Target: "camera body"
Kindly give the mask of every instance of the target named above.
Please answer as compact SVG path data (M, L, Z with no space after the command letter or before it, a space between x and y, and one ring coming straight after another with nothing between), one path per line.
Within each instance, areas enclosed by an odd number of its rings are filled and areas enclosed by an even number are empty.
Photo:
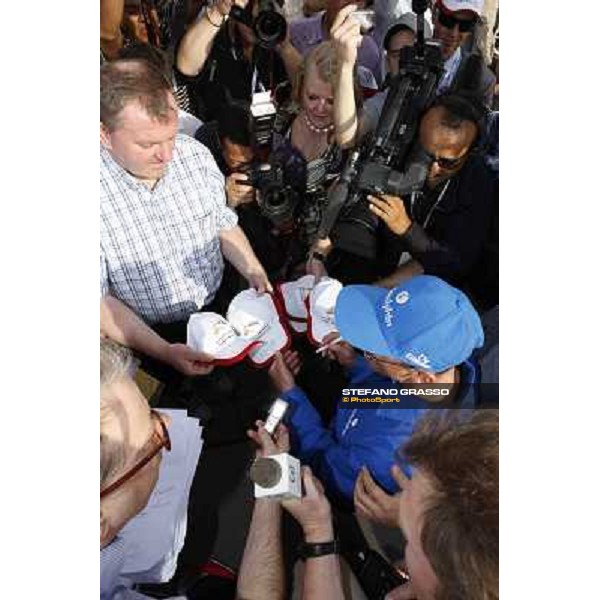
M296 208L299 202L299 194L286 181L284 165L276 161L255 163L246 173L248 177L248 184L258 191L257 202L263 215L269 219L276 227L285 228L291 224L295 218Z
M412 9L417 15L417 39L414 46L404 48L399 73L392 78L380 118L374 133L360 147L349 156L338 182L331 188L327 210L319 228L318 237L324 238L332 234L336 246L368 259L376 259L378 245L377 233L380 220L368 210L366 195L389 194L399 196L420 190L424 184L431 161L420 148L418 141L418 123L423 110L435 96L437 86L443 72L444 64L439 43L435 41L425 41L423 25L426 3L415 0Z
M267 49L272 49L280 43L285 40L287 33L287 23L282 11L282 3L277 0L254 0L254 2L250 1L244 9L234 4L229 13L231 18L251 28L256 36L257 45ZM256 17L253 17L253 7L256 2L258 5L258 11Z

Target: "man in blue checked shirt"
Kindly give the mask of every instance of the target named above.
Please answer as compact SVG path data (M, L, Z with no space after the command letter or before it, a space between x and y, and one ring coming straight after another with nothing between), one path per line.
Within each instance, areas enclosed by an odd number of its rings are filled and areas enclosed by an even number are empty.
M413 389L436 388L448 392L447 396L424 396L398 395L400 403L339 404L330 425L326 426L306 395L295 383L294 375L300 367L298 356L293 352L278 356L270 370L271 379L282 396L292 407L289 423L292 440L292 453L310 466L325 486L329 495L348 505L352 501L356 480L365 466L378 484L390 494L398 490L390 470L394 463L395 452L409 437L420 414L432 406L470 408L477 406L482 402L480 365L472 355L475 349L483 345L484 336L479 316L466 296L437 277L422 275L417 276L390 290L373 286L357 285L344 288L338 298L335 311L336 326L344 342L333 344L328 354L345 367L349 377L347 388L374 389Z
M105 64L100 71L100 259L101 331L108 337L139 351L159 364L166 377L174 374L203 375L210 371L210 357L197 353L185 345L187 319L193 313L210 307L218 311L218 293L226 289L225 262L230 263L249 285L261 292L272 290L266 273L237 222L237 216L226 204L223 177L208 149L190 137L178 134L177 106L170 83L159 70L147 61L128 59Z

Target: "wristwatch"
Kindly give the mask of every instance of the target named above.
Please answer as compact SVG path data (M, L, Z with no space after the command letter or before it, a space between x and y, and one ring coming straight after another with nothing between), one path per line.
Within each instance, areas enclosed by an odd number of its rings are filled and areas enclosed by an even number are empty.
M303 543L300 547L300 557L303 559L313 558L333 554L339 554L339 546L337 540L331 540L333 541L318 543Z

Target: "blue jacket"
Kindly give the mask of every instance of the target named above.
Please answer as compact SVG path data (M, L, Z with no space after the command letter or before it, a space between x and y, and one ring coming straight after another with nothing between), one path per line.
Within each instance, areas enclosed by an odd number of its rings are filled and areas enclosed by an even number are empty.
M292 451L304 464L308 464L326 488L328 495L347 503L352 501L355 482L362 466L366 466L376 481L389 493L395 493L398 488L390 472L391 467L395 462L395 451L407 441L419 416L432 405L418 397L408 396L402 398L403 408L372 408L356 408L339 405L329 426L325 426L320 416L303 391L298 386L281 395L291 406L292 410L289 419ZM355 365L349 372L350 380L348 388L358 384L363 388L397 388L399 384L374 372L363 357L359 356ZM461 383L456 402L457 407L466 408L476 406L477 386L472 384L479 382L479 370L476 362L470 359L461 365Z

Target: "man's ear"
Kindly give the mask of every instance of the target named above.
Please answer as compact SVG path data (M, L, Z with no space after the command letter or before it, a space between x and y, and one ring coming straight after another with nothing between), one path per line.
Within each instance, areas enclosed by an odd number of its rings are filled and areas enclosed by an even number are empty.
M110 135L109 131L105 125L100 121L100 143L108 150L113 149L110 141Z
M107 545L115 536L114 530L109 521L103 513L101 508L100 515L100 546L101 548Z
M436 383L436 378L435 374L427 372L428 371L419 371L419 377L420 383L427 384L431 384Z

